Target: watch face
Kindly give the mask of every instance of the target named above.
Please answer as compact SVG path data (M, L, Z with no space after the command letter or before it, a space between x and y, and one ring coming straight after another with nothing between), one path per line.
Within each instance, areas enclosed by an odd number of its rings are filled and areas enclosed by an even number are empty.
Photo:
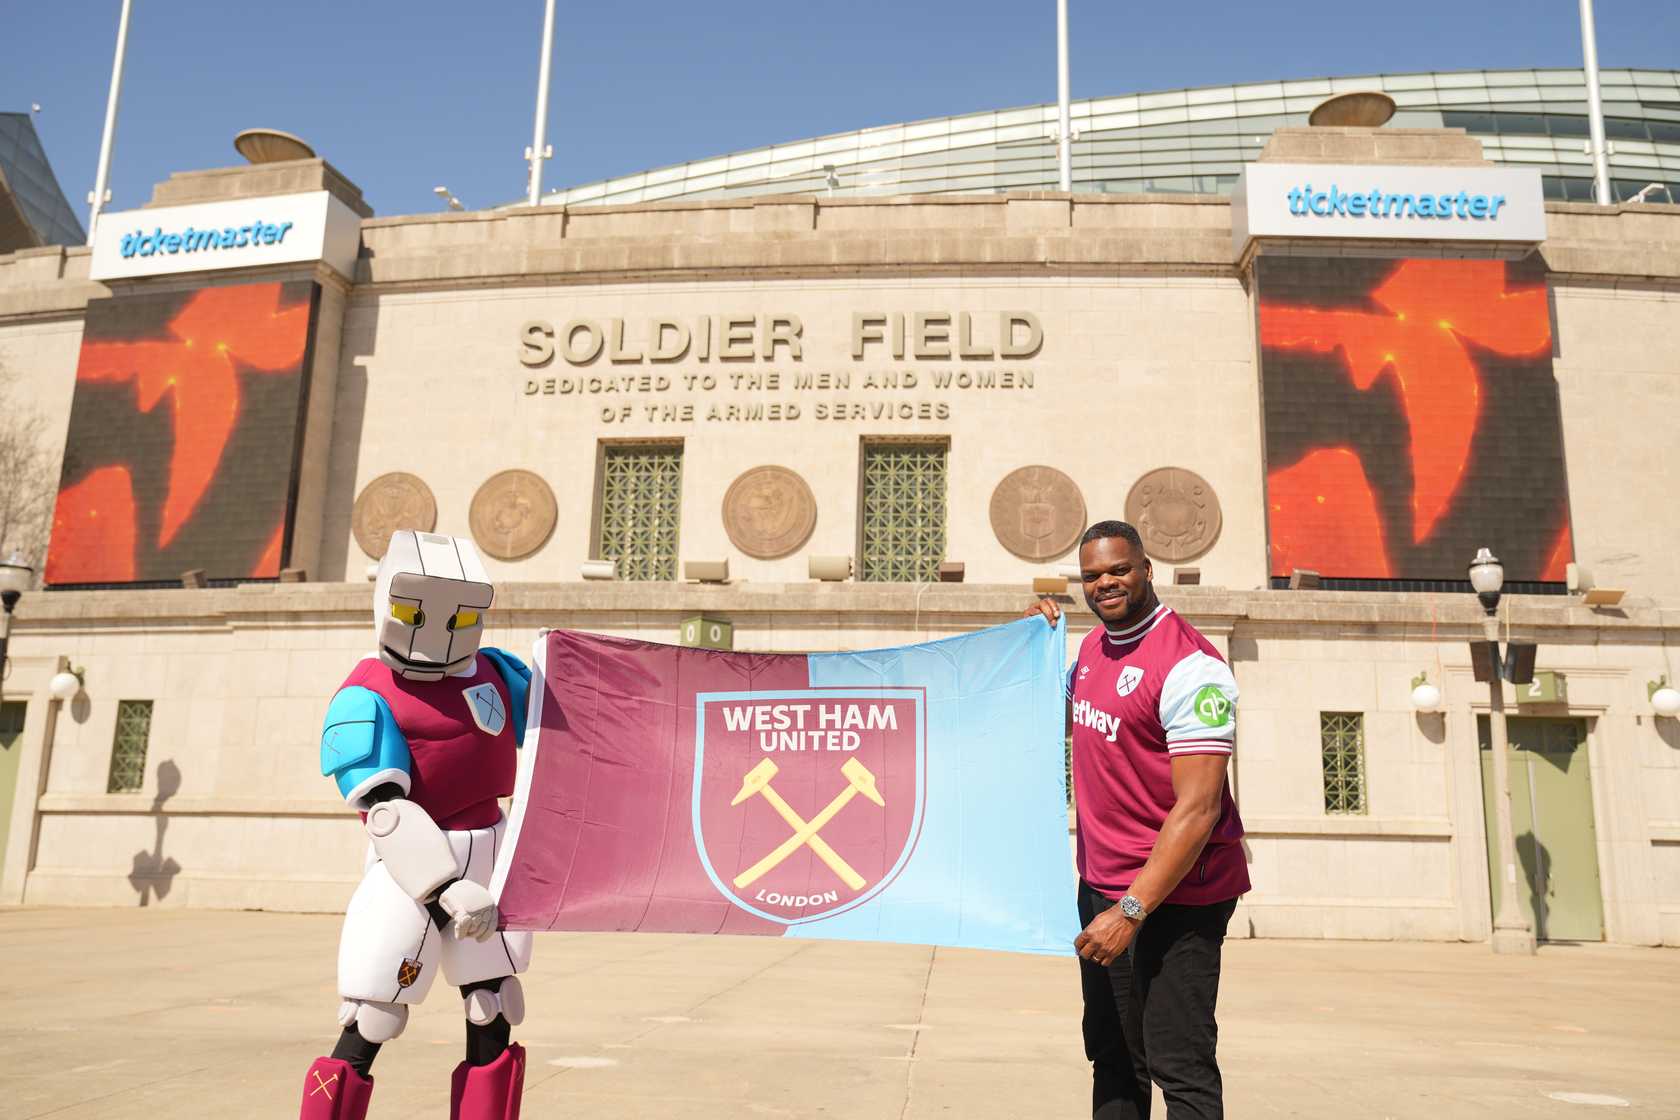
M1120 908L1125 917L1138 920L1143 914L1143 907L1137 899L1127 896L1120 901Z

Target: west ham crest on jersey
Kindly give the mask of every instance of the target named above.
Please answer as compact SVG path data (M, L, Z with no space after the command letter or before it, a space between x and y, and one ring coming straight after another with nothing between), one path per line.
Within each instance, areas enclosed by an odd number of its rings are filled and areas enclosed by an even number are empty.
M463 690L473 721L484 733L498 736L506 725L508 715L504 700L494 685L488 682L475 685Z
M697 696L693 829L697 850L711 882L734 904L758 916L790 926L845 910L880 892L907 862L919 831L924 801L924 694L921 689L879 688L866 690L818 689L747 693L707 693Z
M1118 695L1123 697L1131 694L1142 681L1144 674L1143 668L1137 666L1127 665L1122 668L1116 681L1116 691Z

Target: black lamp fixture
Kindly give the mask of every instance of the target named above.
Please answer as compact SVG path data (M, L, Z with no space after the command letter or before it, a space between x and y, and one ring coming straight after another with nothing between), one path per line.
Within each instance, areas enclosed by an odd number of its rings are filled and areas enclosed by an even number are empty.
M0 562L0 608L4 608L0 620L0 679L4 676L8 666L7 649L12 612L22 595L31 585L34 571L20 553L14 550L6 560Z
M1485 546L1480 548L1468 569L1469 580L1487 614L1495 615L1500 601L1504 577L1503 563Z

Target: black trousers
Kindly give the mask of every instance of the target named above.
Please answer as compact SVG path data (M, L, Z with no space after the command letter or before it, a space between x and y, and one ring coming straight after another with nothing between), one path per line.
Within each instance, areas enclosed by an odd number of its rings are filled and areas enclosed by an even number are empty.
M1151 1112L1151 1081L1161 1086L1170 1120L1222 1120L1222 1084L1216 1058L1217 1028L1215 1014L1223 941L1235 904L1234 900L1201 906L1162 904L1144 920L1130 949L1107 968L1080 958L1084 1005L1083 1032L1087 1057L1093 1064L1093 1117L1097 1120L1147 1120ZM1077 902L1083 925L1115 902L1081 882Z

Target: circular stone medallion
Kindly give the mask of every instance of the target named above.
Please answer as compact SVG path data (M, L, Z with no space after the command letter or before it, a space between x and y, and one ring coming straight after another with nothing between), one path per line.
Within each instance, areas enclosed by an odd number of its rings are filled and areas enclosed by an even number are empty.
M1086 509L1081 492L1072 478L1055 468L1035 464L1013 471L1000 482L992 494L989 510L990 522L995 536L1008 551L1025 560L1040 561L1061 556L1074 547L1085 528Z
M1175 563L1191 560L1208 551L1216 540L1222 524L1221 508L1212 487L1196 473L1182 468L1166 467L1148 472L1133 485L1125 504L1125 517L1139 532L1148 555L1154 558Z
M759 559L776 559L794 552L805 543L814 529L817 511L814 496L802 477L789 469L777 466L760 466L743 473L732 484L725 495L722 513L725 529L734 545L749 556Z
M436 525L436 501L428 486L417 476L404 472L392 472L377 477L365 487L354 503L352 518L352 531L358 545L369 558L376 560L382 558L394 533L405 528L430 533Z
M531 554L544 544L554 529L557 518L557 504L551 488L541 477L529 471L514 469L498 473L485 482L474 495L469 510L469 527L475 541L485 553L500 560L518 560Z

